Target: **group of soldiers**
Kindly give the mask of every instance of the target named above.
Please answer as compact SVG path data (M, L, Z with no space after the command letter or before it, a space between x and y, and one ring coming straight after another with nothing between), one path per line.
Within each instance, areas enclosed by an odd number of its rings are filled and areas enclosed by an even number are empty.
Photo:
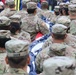
M22 5L23 9L19 11L15 10L15 5L14 0L6 0L5 4L4 9L0 14L0 75L37 75L76 75L76 24L76 0L71 0L70 2L64 3L60 3L59 6L55 6L54 10L52 13L49 9L48 11L48 3L47 1L43 1L41 4L41 9L37 7L37 0L22 0ZM36 34L41 33L43 36L50 35L44 42L43 47L42 45L42 50L36 55L34 60L31 65L31 63L32 59L31 58L32 56L33 58L34 54L30 55L31 51L29 49L30 44L34 41L36 40ZM39 37L39 39L37 39L37 40L41 39ZM44 37L40 37L42 38ZM30 68L29 66L30 64ZM32 66L33 64L33 68Z

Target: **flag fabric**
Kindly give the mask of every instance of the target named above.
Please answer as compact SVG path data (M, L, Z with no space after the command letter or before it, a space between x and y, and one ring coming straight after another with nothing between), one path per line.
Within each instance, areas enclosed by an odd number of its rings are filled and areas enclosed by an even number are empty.
M22 0L14 0L15 2L15 6L16 4L15 9L19 11L20 10L22 9Z

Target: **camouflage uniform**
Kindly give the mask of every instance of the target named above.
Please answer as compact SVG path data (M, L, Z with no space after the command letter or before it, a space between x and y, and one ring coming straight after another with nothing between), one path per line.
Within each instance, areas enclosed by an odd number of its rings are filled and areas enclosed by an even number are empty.
M76 0L70 0L70 3L75 4L76 4Z
M16 13L17 12L14 7L13 9L8 8L7 10L6 8L6 12L4 9L4 11L0 16L5 16L9 17ZM15 1L13 0L9 1L11 0L8 1L8 6L16 3L13 2Z
M50 11L46 8L44 10L43 8L40 14L40 16L43 16L47 18L50 22L55 23L55 19L56 17L54 13ZM47 4L48 6L48 2L46 1L44 1L40 4L43 6Z
M16 58L28 55L29 53L28 49L29 43L30 42L24 42L20 40L11 40L7 42L6 42L5 46L8 58L9 57L13 57L14 58L15 57ZM3 75L29 75L27 72L27 68L26 66L26 70L24 70L21 68L15 68L15 66L12 68L10 65L8 69L7 69L5 74Z
M5 60L6 54L6 50L5 49L0 47L0 75L1 75L5 72L8 65L6 64ZM0 30L0 38L10 38L10 31L6 30Z
M70 24L70 33L74 35L76 35L76 28L75 30L76 26L76 20L72 20L72 22Z
M42 72L43 68L43 64L44 60L45 60L51 57L58 56L67 56L74 57L75 59L76 55L75 53L76 53L75 49L73 49L73 48L69 46L64 43L54 43L52 44L48 47L47 47L40 52L37 56L35 61L36 65L37 71Z
M11 38L14 39L16 38L22 40L31 42L30 34L24 31L21 31L19 32L14 35L11 34ZM21 16L19 15L14 15L16 14L12 15L10 18L12 23L13 22L20 23L21 21Z
M38 32L41 32L43 34L48 34L49 32L49 30L44 22L39 18L38 17L38 16L33 14L29 14L24 18L23 17L22 22L21 29L29 33L31 37L32 41L34 40L36 35L37 35ZM36 8L36 3L32 2L29 2L27 5L27 9L32 9Z
M76 52L74 48L70 47L73 46L75 44L76 45L76 43L74 41L73 42L71 42L73 40L74 37L72 38L72 40L70 41L69 45L67 43L69 42L67 41L66 42L65 41L61 43L57 43L55 44L55 42L53 42L53 38L52 37L50 38L45 42L45 44L43 45L42 51L37 55L35 63L36 63L37 71L40 71L40 72L42 71L42 65L44 60L46 60L47 58L49 58L49 57L53 57L53 56L64 56L64 55L70 56L75 58L76 56L75 56L76 54L75 54ZM58 34L59 33L59 34L66 34L67 27L63 25L60 24L56 24L52 27L52 33ZM71 39L70 37L67 38ZM73 44L73 42L75 43ZM68 46L71 45L71 46ZM51 51L49 52L49 51ZM75 40L75 39L74 40ZM72 45L73 44L73 45ZM50 49L51 48L51 49ZM50 53L50 54L49 54Z
M70 16L60 16L56 21L56 23L66 25L64 26L70 27L70 23L71 21L69 17Z
M0 13L0 16L6 16L10 10L8 6L8 2L10 1L6 0L5 2L5 6L7 3L7 7L3 8L5 9Z
M69 34L67 34L67 36L64 40L64 43L76 49L76 36ZM53 43L53 38L50 36L45 42L43 46L43 49L49 46L49 45ZM63 27L64 30L62 31L61 30L61 28L57 25L54 30L55 30L56 33L56 29L57 30L63 32L65 30L66 31ZM64 33L66 34L66 32Z
M0 19L0 26L9 26L10 24L10 19L4 16L1 16Z
M40 74L38 75L75 75L76 74L75 71L75 60L71 58L63 56L59 57L53 57L48 59L44 61L43 66L43 72Z
M76 4L71 4L70 6L69 4L69 9L71 16L70 17L72 21L71 20L70 27L70 33L74 35L76 35L76 28L75 30L76 24L75 26L76 20L76 16L73 15L76 15Z

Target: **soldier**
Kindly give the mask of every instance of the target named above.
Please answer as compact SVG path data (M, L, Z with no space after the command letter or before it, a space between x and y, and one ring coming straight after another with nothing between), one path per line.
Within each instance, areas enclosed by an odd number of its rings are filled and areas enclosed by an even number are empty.
M43 1L41 4L41 8L42 10L40 14L42 16L43 16L51 22L54 23L56 21L54 21L56 17L54 13L48 10L48 2L47 1Z
M5 12L5 16L9 17L16 13L15 7L15 3L14 0L9 0L8 3L8 5L10 10ZM6 13L7 12L9 13Z
M27 4L27 10L28 14L24 19L23 17L22 22L21 29L24 30L24 31L29 33L31 37L31 40L34 41L36 36L38 32L41 32L44 36L44 34L48 34L49 32L49 30L44 22L39 18L38 17L36 14L36 10L37 6L35 2L30 2L28 3Z
M5 43L10 40L11 40L10 35L10 31L8 30L0 30L0 75L1 75L5 72L7 64L5 62L6 52L5 47Z
M44 49L40 52L39 53L36 57L35 64L36 62L36 69L37 73L41 73L43 71L43 67L42 66L44 61L49 58L51 57L58 56L67 56L75 58L76 57L75 52L76 54L76 50L69 46L64 43L54 43L52 44L48 47Z
M43 46L43 49L54 43L64 43L74 48L76 48L76 37L72 35L67 33L67 27L61 24L55 24L52 28L52 33L50 37L46 40Z
M5 1L4 9L0 14L0 16L6 16L10 10L9 7L8 2L10 1L8 0Z
M12 38L16 38L22 40L31 42L30 34L24 31L21 31L21 22L22 24L21 20L21 16L19 15L13 15L10 17L11 21L10 26L11 36Z
M5 74L3 75L29 75L27 67L30 62L29 51L28 50L29 42L25 42L20 40L11 40L7 42L6 42L5 46L7 54L6 59L5 57L6 62L9 66L9 68L7 69Z
M69 28L70 27L70 23L71 21L69 17L67 16L63 16L59 17L56 21L56 23L65 25L66 26Z
M75 59L74 59L67 57L63 56L61 57L56 57L50 58L44 61L43 66L43 72L39 75L75 75Z
M71 20L70 27L70 33L74 35L76 35L76 28L75 30L76 26L75 24L76 22L76 4L73 4L69 5L69 15Z
M55 15L58 16L59 14L59 9L60 7L59 6L55 6L54 11Z
M37 5L37 9L36 12L37 10L37 15L40 16L40 12L42 11ZM31 0L29 1L34 2L38 5L38 0Z

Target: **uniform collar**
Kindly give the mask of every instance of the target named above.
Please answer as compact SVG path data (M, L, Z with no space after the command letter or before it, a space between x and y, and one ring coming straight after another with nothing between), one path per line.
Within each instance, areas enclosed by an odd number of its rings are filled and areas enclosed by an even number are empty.
M19 69L9 67L8 73L9 72L10 73L14 73L21 74L30 75L24 70L19 68Z

